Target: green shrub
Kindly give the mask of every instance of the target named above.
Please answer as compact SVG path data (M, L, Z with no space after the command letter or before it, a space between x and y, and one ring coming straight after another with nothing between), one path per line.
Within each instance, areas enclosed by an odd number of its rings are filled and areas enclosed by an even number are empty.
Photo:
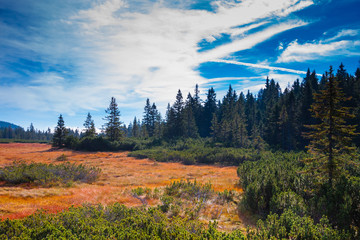
M326 217L323 217L318 224L314 223L313 219L307 216L302 217L297 215L290 210L286 210L282 215L272 214L267 216L265 223L263 221L259 220L256 230L250 230L246 236L250 239L318 239L337 240L341 240L352 239L352 236L350 234L343 231L337 230L332 227L329 221Z
M180 140L160 146L134 151L128 154L130 156L140 158L148 158L163 162L182 162L185 164L195 164L199 163L210 164L237 165L245 161L258 161L261 157L261 153L253 149L229 148L221 147L213 147L208 141L204 140L187 139L185 140Z
M99 168L92 167L88 167L82 164L78 165L69 163L69 162L56 165L50 164L37 163L33 163L27 164L23 162L14 162L13 165L5 167L0 169L0 181L4 181L11 184L32 183L43 186L48 186L62 184L66 185L67 183L76 182L85 182L89 183L94 182L98 178L101 171Z
M165 188L165 194L167 195L185 199L196 199L194 198L200 199L204 198L205 199L209 198L210 196L214 194L211 183L202 184L195 181L191 182L192 181L186 181L182 180L180 181L175 181L173 182Z
M56 161L67 161L67 156L64 154L62 154L56 158Z
M210 223L208 228L197 220L192 220L188 218L176 217L169 218L161 211L156 208L128 208L122 205L115 204L110 206L104 207L100 205L94 206L85 206L77 208L70 208L69 210L56 214L47 214L43 212L39 212L24 219L20 220L8 220L0 221L0 239L105 239L170 239L236 239L245 239L243 234L238 231L231 233L225 233L219 232L216 228L216 223Z

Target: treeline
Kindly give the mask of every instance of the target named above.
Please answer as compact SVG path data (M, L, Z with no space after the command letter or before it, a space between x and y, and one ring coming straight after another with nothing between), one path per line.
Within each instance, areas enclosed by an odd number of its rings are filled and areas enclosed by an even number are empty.
M310 108L314 101L314 95L324 88L329 72L325 73L319 81L316 71L308 71L303 81L297 80L283 91L275 80L266 79L265 88L260 90L256 96L250 92L238 94L230 85L228 91L221 101L217 101L215 90L211 87L207 93L207 97L204 101L200 99L198 86L196 86L194 94L188 94L186 100L179 89L174 104L168 106L164 122L161 118L155 104L147 100L142 122L136 119L129 125L127 135L135 137L154 137L164 139L210 137L216 142L222 143L225 147L247 147L262 148L265 143L276 149L289 150L303 150L310 141L304 137L309 130L306 125L316 124L317 120L312 116ZM356 116L349 121L349 125L358 123L360 119L360 69L356 69L355 76L348 74L342 63L334 76L345 94L344 98L346 107L351 107ZM355 140L356 145L360 146L360 139L358 136Z
M238 94L230 85L228 91L221 101L217 100L215 90L211 87L207 92L205 101L201 99L199 89L197 84L193 95L189 93L185 100L182 93L179 89L175 101L172 105L168 104L166 115L164 120L154 103L147 99L142 120L136 118L126 127L120 120L120 113L115 98L112 98L109 107L106 111L105 123L101 136L111 141L123 141L127 138L140 139L154 139L168 141L185 138L209 138L225 147L249 148L262 149L267 145L274 149L279 149L288 151L295 150L303 150L311 141L304 136L311 130L306 126L318 123L310 111L311 106L314 102L314 96L323 89L329 76L329 72L325 72L320 80L315 71L308 70L306 76L302 81L296 80L293 84L282 91L279 84L273 79L266 79L265 87L259 91L257 96L250 92ZM355 117L346 121L350 126L360 122L360 68L356 70L355 75L348 74L342 63L334 74L332 73L344 93L345 107L351 108ZM81 136L95 139L97 135L95 129L95 125L89 113L84 124L85 129ZM355 136L354 143L360 147L360 136ZM357 126L357 132L360 132L360 126ZM55 145L62 147L64 143ZM333 72L332 68L328 71Z
M7 139L11 139L36 141L40 141L47 142L51 141L53 134L52 134L50 129L49 128L45 131L38 130L34 128L33 124L31 123L29 128L26 130L20 127L15 127L10 125L4 127L0 127L0 138Z

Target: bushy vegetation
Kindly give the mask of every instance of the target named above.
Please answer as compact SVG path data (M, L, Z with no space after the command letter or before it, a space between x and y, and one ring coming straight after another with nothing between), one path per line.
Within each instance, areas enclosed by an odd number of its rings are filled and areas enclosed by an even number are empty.
M76 137L70 135L65 138L64 146L68 148L76 150L89 151L132 151L147 148L157 143L155 140L146 139L124 138L118 141L111 141L107 138L102 136L84 137L80 139Z
M129 156L140 158L148 158L163 162L171 162L169 161L182 162L185 164L220 164L237 165L245 161L255 161L259 159L262 153L255 149L235 148L224 147L220 144L213 145L210 139L206 140L182 139L177 141L146 149L139 150L129 153Z
M47 144L51 141L49 140L38 140L22 139L18 139L14 138L10 139L6 138L0 138L0 143L42 143Z
M247 239L260 239L264 240L271 239L313 239L340 240L353 239L350 233L346 232L342 230L338 230L332 227L328 219L324 217L320 219L319 223L315 224L313 219L306 216L302 217L296 214L290 210L286 210L284 213L279 216L278 214L272 214L268 216L265 222L260 219L257 225L257 228L253 230L249 230L247 234Z
M0 169L0 181L4 181L10 184L14 184L31 183L37 185L44 186L63 185L67 186L74 182L84 182L89 183L93 182L98 178L101 171L99 168L91 167L86 166L82 164L77 165L68 162L55 165L53 164L36 163L32 163L28 164L23 162L14 162L13 165L4 167Z
M72 207L65 211L55 214L49 214L42 211L20 220L6 220L0 221L0 239L225 239L244 239L346 239L350 239L349 233L334 229L326 218L321 219L317 225L310 217L301 217L289 210L285 211L282 215L272 214L264 222L260 220L256 229L248 229L246 233L238 230L226 233L218 230L216 220L205 224L199 220L199 213L204 205L209 201L223 201L222 204L231 200L231 192L227 191L215 193L210 184L200 184L196 182L184 181L177 181L167 186L158 196L163 203L156 207L140 207L128 208L117 203L109 206L95 205L86 205L76 208ZM140 196L147 195L148 197L157 195L158 189L153 190L141 187L132 190L133 194Z
M360 226L360 168L356 165L346 165L347 172L335 179L331 187L327 181L319 182L315 173L307 173L307 167L301 160L308 156L303 153L269 153L256 162L243 162L238 169L238 173L241 185L244 189L244 194L241 205L255 214L258 214L264 218L271 213L281 214L285 212L292 211L285 216L289 219L296 215L292 221L296 221L301 217L310 216L315 222L319 222L323 216L327 216L331 225L341 229L350 231L358 237Z
M244 239L242 234L239 230L229 234L220 232L216 228L216 224L211 224L207 227L197 220L193 220L186 218L177 217L169 218L159 208L128 208L122 205L114 204L114 205L105 207L100 205L96 206L85 206L78 208L71 208L67 211L55 215L41 212L28 217L22 220L7 220L0 222L0 238L3 239L111 239L209 239Z

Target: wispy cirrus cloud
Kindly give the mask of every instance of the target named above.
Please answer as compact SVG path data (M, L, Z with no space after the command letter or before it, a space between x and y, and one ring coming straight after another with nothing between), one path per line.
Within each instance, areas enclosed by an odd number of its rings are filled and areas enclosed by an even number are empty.
M224 60L236 52L249 49L285 31L309 24L290 14L314 4L311 0L281 0L270 2L263 0L225 1L212 1L213 11L190 9L184 0L181 8L172 6L169 2L140 0L134 2L122 0L105 0L91 2L83 1L78 4L66 0L66 4L75 7L70 11L62 11L58 6L53 8L41 1L30 7L31 16L36 13L47 14L43 5L49 9L48 16L44 16L43 21L35 21L37 25L25 26L25 30L1 23L7 34L0 35L3 49L11 49L1 56L3 63L18 63L20 59L30 59L42 68L41 72L34 72L34 69L27 69L26 82L18 83L7 82L5 87L0 88L0 102L9 106L36 110L74 113L79 110L97 109L106 107L110 96L117 97L120 107L127 108L134 107L140 112L145 98L149 98L165 108L167 102L171 102L179 87L185 92L192 91L195 84L204 84L208 82L196 68L202 63L219 60L232 65ZM198 43L205 40L210 43L220 38L224 34L230 35L230 42L205 51L199 51ZM13 64L6 72L18 74ZM262 66L262 69L282 71L282 69ZM260 67L249 63L241 64L250 67ZM27 14L28 9L21 9L22 14ZM29 104L20 104L25 101Z
M252 68L267 69L267 70L276 71L286 72L298 74L306 74L306 71L303 71L292 69L280 67L275 67L267 65L261 64L255 64L243 62L228 60L214 60L211 62L225 63L237 65L244 66ZM321 76L320 74L317 75Z
M353 37L359 35L359 30L346 29L340 31L333 37L322 40L314 41L310 42L306 42L302 44L295 40L290 43L284 50L278 58L277 61L279 63L294 62L300 62L308 60L313 60L318 59L324 57L333 57L342 55L355 56L360 56L360 41L358 40L340 39L346 37Z
M248 49L284 31L308 24L300 20L278 20L293 12L311 5L313 1L277 1L268 5L266 1L253 1L247 0L239 3L233 2L218 1L214 2L215 8L214 12L199 10L169 8L160 2L153 5L145 12L124 12L119 8L127 8L122 0L111 0L112 5L118 5L119 9L111 7L106 3L87 10L83 10L71 18L74 24L80 23L92 44L97 45L94 55L97 59L97 64L102 65L104 70L100 73L106 72L107 78L103 82L115 82L122 83L135 81L137 86L133 93L146 97L150 97L157 102L168 102L180 87L184 92L191 91L195 83L201 84L206 82L195 69L201 63L225 57L235 52ZM233 37L231 42L203 52L198 52L198 43L204 39L211 42L222 34L229 34ZM110 11L112 17L104 19L101 15ZM262 26L267 26L250 33L248 31Z

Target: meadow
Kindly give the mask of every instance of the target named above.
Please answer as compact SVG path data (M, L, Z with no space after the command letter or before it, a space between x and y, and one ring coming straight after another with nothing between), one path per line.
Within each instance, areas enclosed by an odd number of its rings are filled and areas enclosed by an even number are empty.
M105 206L117 203L130 207L143 205L152 206L163 204L163 200L158 197L155 193L164 191L165 187L174 182L185 181L195 181L200 184L211 184L212 189L217 192L232 192L232 201L227 202L215 201L202 207L199 219L205 223L215 219L218 223L219 229L231 231L236 228L244 229L249 225L254 225L255 220L243 213L239 213L237 203L243 191L238 185L237 167L233 166L185 165L178 163L173 163L158 162L147 159L137 159L133 157L128 157L128 152L86 152L61 149L53 149L50 145L34 143L9 143L0 145L0 167L12 166L14 162L59 165L68 162L72 164L81 164L85 166L100 168L101 172L98 179L94 183L75 182L70 185L40 186L32 183L10 184L4 181L0 183L0 219L19 219L30 215L41 209L45 210L50 213L56 213L69 208L89 204L93 205L100 204ZM144 194L149 192L153 194Z

